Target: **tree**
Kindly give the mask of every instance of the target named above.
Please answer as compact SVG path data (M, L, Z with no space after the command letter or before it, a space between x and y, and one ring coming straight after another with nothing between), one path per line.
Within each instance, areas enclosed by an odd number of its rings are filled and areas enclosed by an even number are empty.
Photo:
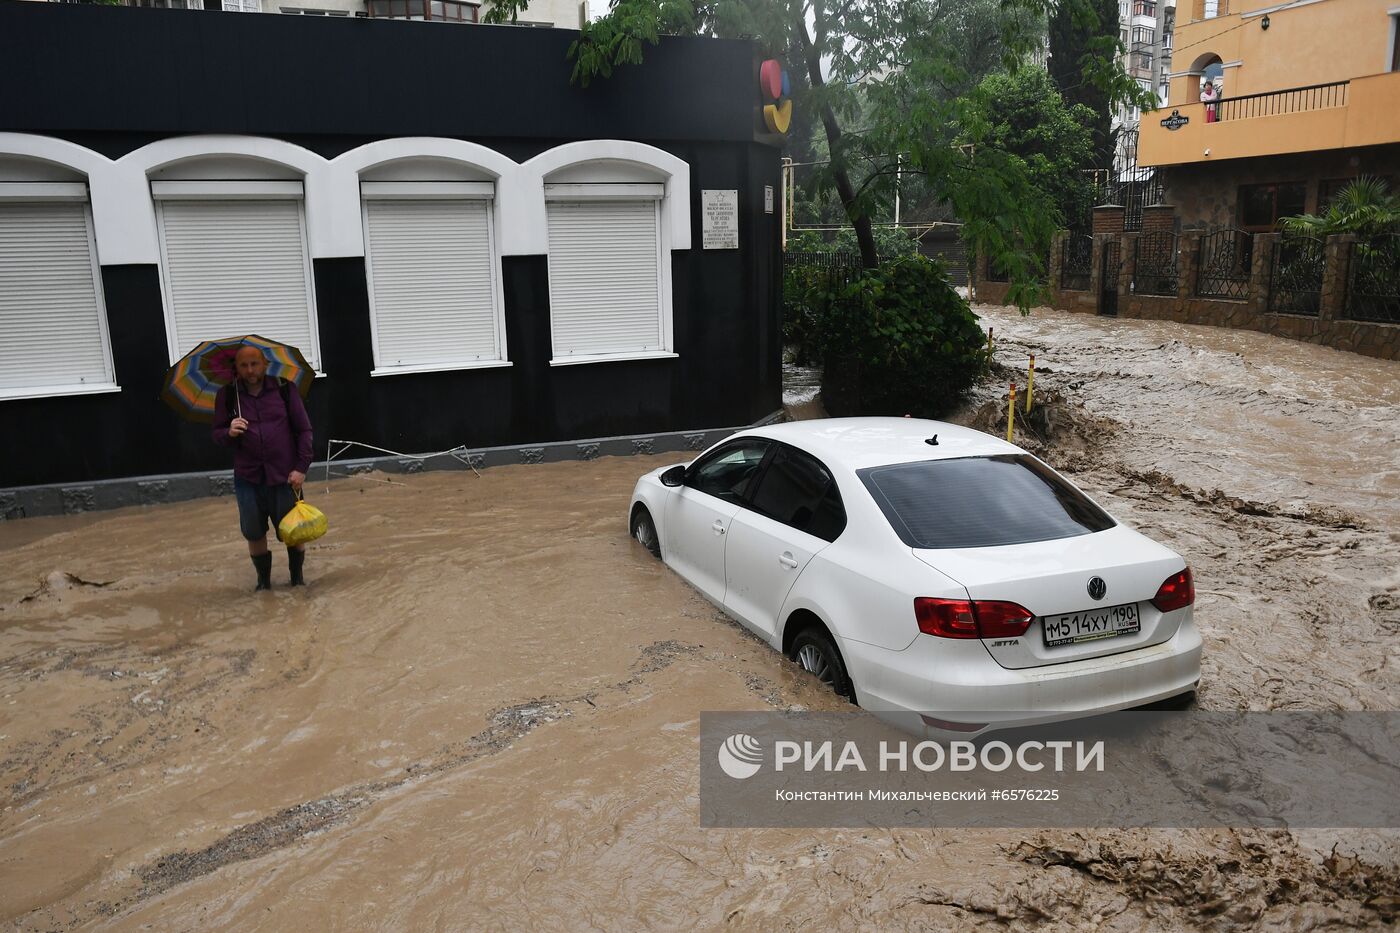
M1322 237L1337 234L1351 233L1364 237L1375 237L1388 234L1400 234L1400 195L1389 193L1386 183L1374 177L1362 176L1347 184L1326 206L1321 215L1303 215L1281 218L1280 225L1285 232Z
M1011 300L1026 306L1036 293L1033 256L1044 251L1055 228L1054 207L1033 183L1022 159L984 144L991 127L979 108L958 38L971 0L615 0L608 15L585 26L571 50L575 80L584 85L622 66L640 62L646 46L665 34L699 34L754 38L767 53L786 60L794 77L794 108L811 113L823 131L829 162L818 171L815 182L834 191L856 236L864 266L874 268L879 260L869 218L891 203L896 172L922 176L930 197L947 206L962 220L969 245L993 258L1011 274ZM1027 27L1061 6L1072 7L1078 16L1091 16L1090 0L1003 0L998 5L1004 66L1015 69L1038 41ZM1104 89L1112 99L1141 100L1141 90L1122 70L1117 39L1108 63L1086 59L1084 80ZM501 0L489 15L497 21L511 22L528 0Z
M1096 167L1110 166L1114 142L1111 130L1113 97L1104 83L1085 79L1086 68L1092 69L1107 56L1120 57L1118 0L1087 0L1082 4L1059 4L1049 17L1049 60L1046 68L1067 103L1083 105L1093 115L1090 125Z
M1046 195L1055 208L1060 222L1079 216L1088 208L1093 189L1081 169L1092 161L1093 153L1092 135L1089 128L1093 115L1084 105L1066 103L1045 72L1035 69L1022 69L1012 74L995 74L983 80L979 86L977 98L988 126L983 145L1000 149L1021 159L1033 185Z

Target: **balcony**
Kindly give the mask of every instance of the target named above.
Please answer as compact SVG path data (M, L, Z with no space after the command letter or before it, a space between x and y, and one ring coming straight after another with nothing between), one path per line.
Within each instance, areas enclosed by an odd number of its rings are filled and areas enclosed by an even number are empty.
M378 19L401 19L466 23L479 22L479 4L449 0L367 0L368 17Z
M1196 103L1163 107L1142 116L1139 143L1139 165L1160 166L1394 143L1400 143L1400 122L1393 116L1400 111L1400 71L1337 82L1224 99L1212 105ZM1215 109L1216 121L1207 123L1207 106ZM1178 126L1175 130L1161 124L1165 119Z
M1191 7L1191 22L1227 16L1230 15L1231 0L1193 0Z

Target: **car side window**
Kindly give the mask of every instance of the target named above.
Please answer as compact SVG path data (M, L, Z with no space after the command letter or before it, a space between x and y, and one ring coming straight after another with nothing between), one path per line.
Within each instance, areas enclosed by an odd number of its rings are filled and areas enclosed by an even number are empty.
M775 452L752 497L751 508L773 519L828 541L834 541L845 527L846 519L838 489L829 471L817 460L809 455L790 447L780 446Z
M768 441L756 438L748 438L738 440L718 449L686 471L685 485L729 502L741 503L750 482L759 469L771 445Z

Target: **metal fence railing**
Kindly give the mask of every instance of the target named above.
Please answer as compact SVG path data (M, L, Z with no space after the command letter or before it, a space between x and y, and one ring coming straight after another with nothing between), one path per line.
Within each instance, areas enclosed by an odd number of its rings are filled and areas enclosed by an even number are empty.
M1215 108L1218 120L1223 121L1275 115L1346 106L1348 97L1349 81L1333 82L1223 99L1207 106Z
M1345 300L1345 314L1351 320L1391 324L1400 323L1400 235L1390 234L1350 243L1347 264L1347 288Z
M861 254L851 251L790 251L784 253L783 259L784 269L800 267L813 268L846 276L853 275L861 269Z
M1093 246L1092 236L1071 233L1064 238L1061 246L1060 289L1089 291L1091 283Z
M1176 296L1179 278L1177 255L1177 235L1168 231L1159 231L1140 235L1134 243L1134 266L1132 278L1132 291L1137 294L1164 296Z
M1209 233L1202 233L1198 239L1198 256L1195 294L1200 297L1246 300L1249 296L1254 240L1250 233L1236 228L1228 228Z
M1274 243L1269 266L1267 307L1270 312L1317 316L1321 305L1321 289L1326 259L1323 240L1311 237L1283 237Z

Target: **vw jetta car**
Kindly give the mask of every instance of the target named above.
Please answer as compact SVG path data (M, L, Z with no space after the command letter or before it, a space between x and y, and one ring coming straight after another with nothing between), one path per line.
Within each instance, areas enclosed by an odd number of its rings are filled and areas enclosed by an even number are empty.
M932 735L985 730L1093 714L1191 695L1200 680L1201 639L1193 619L1194 583L1184 558L1119 522L1056 471L1017 446L977 431L941 422L901 418L846 418L786 423L744 431L713 446L690 463L650 471L635 484L628 517L632 536L722 610L844 696L908 731Z

